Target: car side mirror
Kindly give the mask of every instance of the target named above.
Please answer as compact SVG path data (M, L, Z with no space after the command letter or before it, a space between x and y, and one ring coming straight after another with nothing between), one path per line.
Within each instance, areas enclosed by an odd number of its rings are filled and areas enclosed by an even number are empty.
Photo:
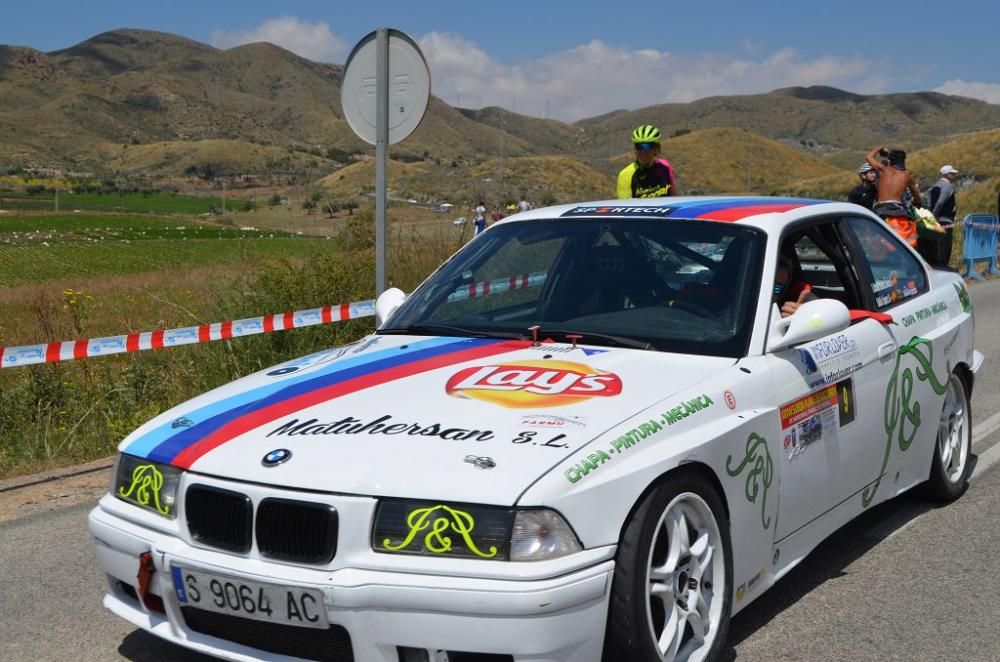
M768 338L768 352L774 352L812 341L843 330L849 327L851 322L849 309L842 303L834 299L818 299L801 304L795 313L785 318L780 318L772 324Z
M405 293L398 288L389 288L377 297L374 305L376 322L376 328L380 328L383 324L402 304L406 297Z

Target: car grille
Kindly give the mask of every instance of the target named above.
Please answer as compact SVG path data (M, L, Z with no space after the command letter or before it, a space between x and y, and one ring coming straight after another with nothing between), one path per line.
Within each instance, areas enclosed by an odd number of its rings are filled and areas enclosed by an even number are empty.
M261 500L256 515L256 536L258 548L262 556L277 560L305 564L326 564L332 560L336 552L338 536L338 519L336 510L328 505L287 499L269 498ZM253 505L249 497L241 493L195 483L187 489L185 507L189 531L193 539L205 545L239 553L247 553L251 548L254 518Z
M253 506L249 497L237 492L201 485L192 485L186 492L185 508L189 531L193 539L204 544L229 551L244 553L250 550L253 515Z
M191 607L182 607L181 611L188 628L196 632L271 653L324 662L353 662L354 658L350 637L346 629L338 625L331 625L327 630L311 629L247 619L225 614L220 614Z
M337 512L331 507L320 504L273 498L263 499L258 508L256 523L256 531L258 547L262 555L273 559L306 564L326 564L335 556L337 541Z

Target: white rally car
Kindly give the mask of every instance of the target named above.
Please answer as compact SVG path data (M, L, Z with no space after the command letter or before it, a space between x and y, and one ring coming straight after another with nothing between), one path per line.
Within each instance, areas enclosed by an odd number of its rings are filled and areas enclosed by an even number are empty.
M150 421L123 441L111 491L92 512L88 523L110 588L103 605L132 624L179 645L231 660L631 662L714 659L725 645L729 620L799 563L820 541L863 511L918 484L945 501L962 495L970 473L970 393L983 357L973 349L973 311L963 281L954 273L932 270L880 220L855 205L809 200L760 198L681 198L606 202L535 209L498 223L457 253L408 297L392 289L375 304L380 330L359 343L294 360L205 394Z

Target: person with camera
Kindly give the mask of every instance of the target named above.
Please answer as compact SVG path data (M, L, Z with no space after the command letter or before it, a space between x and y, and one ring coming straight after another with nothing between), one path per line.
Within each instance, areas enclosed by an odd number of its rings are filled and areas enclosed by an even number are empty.
M873 208L874 213L880 216L908 243L916 249L917 243L917 223L909 217L909 207L903 202L908 191L911 198L910 204L919 207L923 206L917 185L912 175L905 167L906 152L898 149L888 150L883 146L877 146L866 155L866 161L878 173L877 190L877 201ZM878 157L885 157L888 163L883 163Z

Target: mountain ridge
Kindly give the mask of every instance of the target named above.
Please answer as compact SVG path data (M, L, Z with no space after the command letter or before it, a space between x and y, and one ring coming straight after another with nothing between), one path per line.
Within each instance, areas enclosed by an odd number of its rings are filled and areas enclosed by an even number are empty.
M125 28L101 33L67 48L44 52L25 46L0 46L0 167L43 163L113 175L120 170L144 168L149 178L176 176L193 168L225 174L266 167L330 173L371 148L353 134L343 117L340 100L343 65L314 62L265 41L222 49L167 32ZM827 86L783 87L768 93L709 97L688 103L667 103L631 110L620 109L571 123L522 115L497 107L455 108L433 95L422 123L409 139L389 148L392 155L405 161L425 161L444 168L473 167L498 158L569 157L606 176L613 174L629 147L628 136L636 124L657 124L664 133L664 151L677 150L678 161L699 164L694 171L708 173L713 165L727 170L742 162L779 163L790 158L812 177L826 177L817 163L824 161L843 170L875 144L886 144L914 151L940 145L957 136L1000 127L1000 105L932 92L863 95ZM731 172L720 179L707 175L699 181L734 187L738 181ZM752 175L744 180L770 189L775 178ZM219 159L219 145L232 147L232 157ZM727 127L749 133L699 133ZM129 164L128 146L134 146L134 164ZM773 140L796 151L784 153ZM670 144L692 133L697 137Z

